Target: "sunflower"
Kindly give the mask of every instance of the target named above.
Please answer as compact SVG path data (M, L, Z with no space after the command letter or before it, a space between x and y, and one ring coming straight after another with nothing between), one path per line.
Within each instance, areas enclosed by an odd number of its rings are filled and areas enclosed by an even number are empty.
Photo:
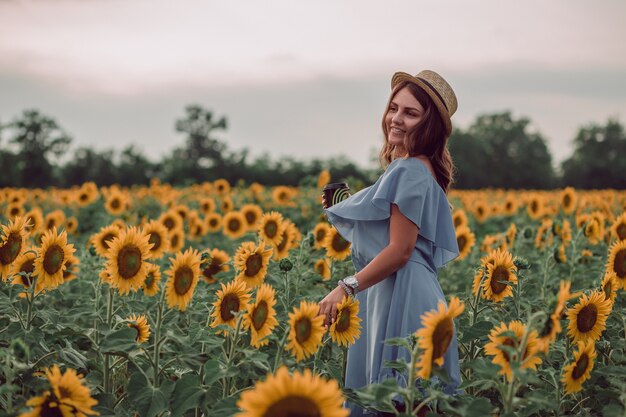
M498 374L505 375L508 381L512 376L511 363L512 359L507 351L500 347L505 346L518 349L526 331L526 326L519 321L515 320L506 325L503 321L499 326L492 329L489 335L490 342L484 346L484 350L487 355L494 356L492 362L502 367ZM521 369L536 369L537 365L541 363L542 359L538 356L539 350L538 336L536 330L531 330L527 337L526 346L521 361ZM513 336L508 334L513 333Z
M486 255L482 257L480 261L481 265L476 271L473 281L472 290L473 295L476 296L482 287L481 281L486 273L488 264L494 264L495 262L496 255L499 255L499 251L493 250ZM486 298L484 292L482 294L482 298Z
M212 198L202 198L199 202L200 211L204 214L207 215L210 213L214 212L216 205L215 200Z
M611 301L611 304L613 304L617 295L617 291L619 290L620 286L618 280L614 274L609 273L605 273L601 282L601 290L605 293L605 298Z
M606 326L606 320L611 311L611 301L606 299L604 293L596 290L592 292L590 296L584 294L579 298L579 302L573 307L567 310L567 316L569 320L568 329L568 334L572 339L575 344L581 340L585 341L590 340L595 341L599 339Z
M63 272L63 283L68 282L73 280L77 278L79 270L80 260L77 256L73 255L69 259L65 264L65 269Z
M517 283L517 278L516 274L517 268L515 267L511 253L497 249L493 256L493 263L486 264L486 278L482 285L484 297L495 302L501 302L505 298L513 295L512 287L507 283Z
M344 296L341 302L337 304L337 317L330 327L330 331L331 339L339 345L342 346L347 346L355 343L356 340L360 337L361 331L361 320L358 316L359 306L359 301L352 297Z
M147 273L146 278L142 286L143 291L145 295L149 296L153 296L157 294L160 288L161 274L160 267L155 264L149 264Z
M227 236L234 240L240 238L246 234L248 228L245 217L241 212L235 211L230 211L223 216L223 233Z
M99 193L97 185L93 182L87 182L82 184L78 192L76 200L79 206L84 207L92 203L99 197Z
M30 225L27 229L30 236L34 235L42 229L44 221L42 210L38 207L33 207L30 211L26 212L24 216Z
M115 216L121 215L130 205L130 199L123 193L119 191L112 191L106 198L105 205L105 209L111 214Z
M65 226L68 233L73 234L75 233L78 228L78 221L76 217L72 216L66 220L66 222Z
M324 247L323 245L326 237L330 230L330 225L326 222L320 222L315 225L313 230L314 242L314 249L323 249Z
M563 368L563 373L561 381L565 386L565 394L573 394L580 391L582 388L582 383L589 379L591 371L593 368L596 357L596 353L594 343L591 339L586 341L579 341L577 344L577 350L574 354L574 361Z
M588 239L588 240L591 245L595 245L601 242L604 236L600 225L596 218L590 218L584 225L584 234Z
M205 222L200 218L195 210L194 210L189 213L188 225L189 231L188 235L190 239L195 240L203 236L207 233L207 228Z
M70 416L84 417L87 415L98 415L98 413L91 408L99 402L90 396L90 391L83 383L82 375L77 374L74 369L68 369L62 374L58 365L54 365L50 368L45 370L45 375L50 385L50 391L44 391L43 396L33 397L27 401L26 405L33 408L31 412L23 413L19 417Z
M136 342L141 343L148 341L151 331L145 315L136 315L134 314L127 318L127 321L129 321L128 326L135 329L137 331Z
M461 314L464 310L465 306L457 297L452 297L447 309L445 301L439 300L437 308L426 312L420 317L423 327L416 331L416 335L418 339L418 345L423 351L417 364L419 370L417 374L419 377L427 379L430 377L433 364L441 367L444 363L444 356L449 347L454 335L454 326L453 319Z
M565 248L564 244L562 244L557 247L559 248L555 248L553 256L557 264L562 264L567 262L567 257L565 252Z
M479 200L474 203L472 208L473 210L473 214L476 220L480 223L484 222L487 219L488 215L488 211L487 206L484 201L480 200Z
M319 304L305 301L301 301L300 306L296 308L289 315L290 332L288 337L289 341L287 347L296 357L297 363L315 353L321 345L324 330L323 323L324 319L323 315L318 315L319 309Z
M34 274L34 262L36 255L30 248L21 254L12 264L9 274L13 276L11 282L12 285L21 285L27 289L29 289L34 279L33 272ZM41 280L37 280L35 286L35 294L40 294L45 288L45 283ZM28 295L25 292L24 295Z
M231 187L228 181L224 179L218 179L213 182L213 188L221 197L230 193Z
M44 230L50 230L56 227L58 229L64 223L66 218L65 214L62 210L58 209L51 212L46 215L44 221Z
M110 225L102 228L95 234L91 236L90 240L97 254L103 257L106 257L110 246L111 241L119 236L120 232L120 228L115 225Z
M150 249L151 259L158 259L162 257L164 253L169 251L170 247L170 241L168 229L162 223L152 219L148 224L143 227L143 234L148 236L148 242L150 245Z
M292 187L286 186L275 186L272 191L272 198L275 203L280 206L287 206L291 207L296 205L292 199L297 193L296 189Z
M324 281L328 281L329 280L331 276L330 271L330 262L331 262L329 258L322 258L324 259L319 259L315 262L314 266L314 270L322 277Z
M281 243L282 233L285 227L283 216L279 213L275 211L271 211L271 212L263 214L259 222L258 235L265 241L273 245L277 245Z
M577 195L575 191L572 187L567 187L561 192L560 197L560 204L565 214L571 214L576 208L577 199Z
M268 344L270 340L264 339L270 335L278 323L274 306L276 304L275 291L269 284L262 284L257 291L254 304L249 304L247 313L244 317L244 326L250 329L251 335L250 344L254 347L258 348Z
M188 219L190 214L190 210L186 205L182 204L177 204L171 206L168 211L172 211L177 213L183 221L183 222Z
M28 236L28 224L26 218L18 216L11 219L7 225L1 225L0 230L0 277L2 281L6 281L12 264L24 250L27 234Z
M330 230L324 241L324 246L327 252L327 256L335 260L343 260L350 254L350 250L351 246L349 242L342 237L337 230L333 226Z
M177 307L180 311L185 311L192 297L200 275L200 267L201 259L198 251L189 248L184 252L178 252L174 258L170 258L171 266L166 272L168 279L166 286L167 305L171 308Z
M505 233L505 237L506 241L508 247L513 247L516 238L517 232L517 228L515 224L511 223L509 227Z
M503 207L503 213L508 216L511 216L516 215L519 209L519 204L517 199L514 195L508 194L505 200Z
M344 399L338 384L335 380L326 380L306 369L302 373L295 371L292 377L285 366L281 366L274 375L269 375L265 381L257 382L253 388L242 393L236 405L242 410L236 417L279 417L302 416L338 417L349 417L350 411L341 407Z
M6 212L6 218L7 216L10 220L11 219L18 216L24 216L25 210L23 204L24 203L10 203L7 205Z
M37 256L34 262L34 275L43 282L46 288L56 288L59 284L63 283L63 272L67 263L71 258L75 251L74 246L67 243L67 236L65 230L59 235L55 226L52 230L48 230L43 234L41 246L36 249Z
M227 325L232 328L236 327L235 316L232 312L236 313L243 310L247 310L248 305L250 298L249 290L244 282L234 280L227 284L221 284L221 289L217 291L217 299L213 304L215 308L211 315L213 319L210 325L213 329L221 324Z
M615 219L610 228L612 237L613 235L617 240L621 241L626 240L626 212L624 212Z
M263 185L256 182L253 182L248 188L249 191L255 201L258 202L262 201L263 197L263 193L265 188Z
M157 221L161 223L166 227L169 232L171 232L177 229L182 229L184 223L183 219L177 211L171 209L161 214Z
M330 182L331 178L331 176L329 170L325 169L320 172L317 183L317 188L321 188L323 187Z
M258 247L254 242L243 242L237 250L234 256L234 264L239 274L234 278L243 282L250 288L260 286L264 281L267 271L268 264L273 252L273 248L269 247L266 250L264 242L260 242Z
M467 226L460 226L455 229L456 234L456 238L459 249L460 254L457 259L459 260L463 259L468 256L476 240L474 235Z
M614 242L609 249L609 252L606 267L607 273L614 274L620 284L621 289L626 289L626 240Z
M572 297L570 291L571 283L568 281L561 281L558 294L557 293L556 303L551 313L547 318L543 326L538 335L538 350L544 352L548 352L550 344L556 340L556 337L562 330L560 322L566 301Z
M546 211L544 198L538 194L532 194L529 199L527 206L527 212L529 216L533 219L538 219L542 217Z
M109 250L106 255L107 260L106 269L112 283L113 287L117 288L120 294L128 294L131 290L136 291L143 286L147 275L149 265L145 260L150 259L151 255L149 249L149 237L141 232L137 227L131 227L124 230L121 230L119 236L111 241Z
M549 219L544 219L541 224L537 231L534 244L536 249L541 249L548 245L548 246L552 244L553 236L551 232L553 222Z
M564 220L559 235L564 246L569 246L572 240L572 231L570 222L568 220Z
M278 261L288 256L288 251L294 247L293 243L297 238L297 230L294 224L290 220L286 219L284 222L284 228L281 234L281 242L277 245L272 245L274 249L273 256L274 261Z
M213 212L208 214L205 218L205 222L207 229L207 231L213 233L217 232L221 230L222 224L222 216L218 213Z
M216 275L222 272L227 272L230 268L228 264L231 259L229 255L225 251L218 249L213 249L207 252L210 257L210 261L206 262L201 265L201 278L209 284L216 282Z
M168 235L169 236L170 244L169 253L175 253L180 252L183 248L185 244L185 234L183 228L179 228L170 231Z
M259 226L259 222L261 218L263 213L261 207L256 204L247 204L241 207L240 211L243 215L246 221L247 229L249 231L257 231Z

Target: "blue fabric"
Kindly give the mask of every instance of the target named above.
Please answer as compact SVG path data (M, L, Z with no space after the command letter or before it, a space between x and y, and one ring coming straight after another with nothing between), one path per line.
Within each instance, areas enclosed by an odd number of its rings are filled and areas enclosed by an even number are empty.
M389 242L389 223L391 204L396 203L403 214L419 227L418 239L408 262L393 274L371 287L359 292L356 296L360 303L359 317L363 320L361 337L348 350L345 387L358 388L390 378L397 379L399 384L406 386L405 377L384 366L385 361L396 360L402 357L409 362L411 354L404 348L385 345L382 341L395 337L405 337L422 327L420 316L426 312L436 308L439 301L445 298L437 278L437 270L458 256L459 252L449 205L445 194L425 165L416 158L400 158L393 161L373 185L361 190L343 201L325 210L329 220L343 237L352 243L351 252L353 263L357 272L364 268ZM444 386L444 391L450 394L458 393L457 388L461 382L456 331L450 346L444 357L444 367L453 383ZM349 404L352 409L352 416L365 415L359 407Z

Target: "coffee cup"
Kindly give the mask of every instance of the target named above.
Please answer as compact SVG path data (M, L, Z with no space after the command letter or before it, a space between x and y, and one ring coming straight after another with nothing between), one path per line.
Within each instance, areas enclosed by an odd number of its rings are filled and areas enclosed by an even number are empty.
M344 200L350 196L349 191L348 185L344 182L340 183L331 183L326 185L323 189L324 196L328 207L330 207Z

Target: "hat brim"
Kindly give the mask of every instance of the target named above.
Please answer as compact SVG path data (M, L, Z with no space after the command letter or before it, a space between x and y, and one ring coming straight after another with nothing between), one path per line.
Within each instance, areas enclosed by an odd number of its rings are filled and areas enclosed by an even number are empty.
M427 85L419 79L405 72L396 72L393 76L391 82L392 90L395 90L398 85L405 82L413 83L417 85L428 94L436 106L444 123L446 131L446 136L449 137L452 129L449 113L445 105L436 93Z

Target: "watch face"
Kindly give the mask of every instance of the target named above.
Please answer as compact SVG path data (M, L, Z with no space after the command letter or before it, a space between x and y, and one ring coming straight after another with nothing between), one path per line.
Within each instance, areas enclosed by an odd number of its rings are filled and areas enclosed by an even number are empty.
M347 284L353 287L358 285L358 283L355 277L352 276L345 279L346 284Z

